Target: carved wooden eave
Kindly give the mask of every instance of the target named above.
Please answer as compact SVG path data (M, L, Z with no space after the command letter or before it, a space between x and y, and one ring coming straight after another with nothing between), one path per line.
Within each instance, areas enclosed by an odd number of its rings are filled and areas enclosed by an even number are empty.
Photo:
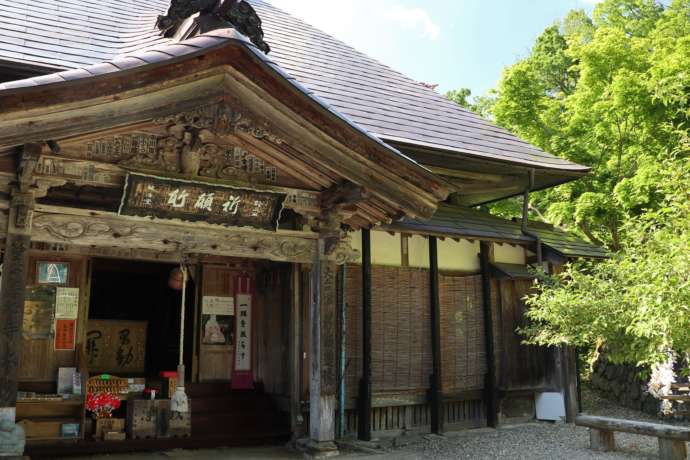
M181 253L256 258L280 261L311 263L317 250L318 234L312 232L282 231L275 232L226 228L200 223L175 222L146 218L120 216L114 213L88 211L39 205L35 211L33 221L32 240L44 243L64 244L77 247L97 246L102 247L152 250L162 254L177 255Z
M58 154L46 144L39 174L48 175L46 161L69 163L88 162L92 175L79 177L57 174L71 182L82 185L97 177L94 185L119 187L126 170L138 170L190 177L200 176L235 183L247 182L272 187L286 187L314 203L320 203L319 193L352 183L364 191L354 201L337 205L340 221L354 228L386 223L405 215L418 218L430 218L439 203L447 197L449 186L439 178L355 125L316 98L273 64L263 53L232 29L214 31L185 41L83 69L0 85L0 153L10 154L17 146L30 142L56 141L61 148ZM253 155L266 165L280 169L286 183L272 183L247 177L224 176L218 152L236 148ZM84 150L89 143L105 142L118 136L147 136L156 137L156 152L126 157L105 156L97 158ZM185 169L170 162L168 148L198 149L206 161L197 169Z

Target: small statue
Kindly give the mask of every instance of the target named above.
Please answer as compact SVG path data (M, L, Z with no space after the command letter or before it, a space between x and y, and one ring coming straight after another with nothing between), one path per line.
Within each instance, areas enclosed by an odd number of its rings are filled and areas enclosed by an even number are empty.
M0 459L3 456L15 456L20 457L23 455L25 446L25 434L22 427L8 420L0 420Z

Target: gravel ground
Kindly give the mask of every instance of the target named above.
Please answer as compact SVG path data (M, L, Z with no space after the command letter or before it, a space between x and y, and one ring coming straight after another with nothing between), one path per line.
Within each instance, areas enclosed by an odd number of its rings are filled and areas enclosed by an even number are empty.
M589 449L589 434L587 429L562 423L536 422L502 427L498 430L482 429L450 433L444 436L422 435L405 436L397 439L381 439L379 443L384 449L358 449L354 451L343 449L339 458L357 460L519 460L582 460L593 459L602 460L625 459L658 459L658 447L656 438L620 433L615 433L618 451L605 453L594 452ZM192 451L180 451L84 457L84 460L148 460L159 456L161 460L171 457L181 460L248 460L252 459L297 460L303 458L299 453L278 447L240 449L216 449ZM621 407L609 401L603 400L585 389L583 393L583 408L586 413L634 420L659 421L648 415ZM391 449L392 442L401 447Z
M594 452L589 449L589 434L587 429L561 423L537 422L526 424L503 427L497 430L482 429L447 435L443 437L430 436L422 442L408 447L401 452L405 458L414 458L440 460L478 459L545 460L566 459L570 460L601 459L658 459L658 446L656 438L622 433L615 433L618 451L605 453ZM600 398L585 389L583 393L583 411L593 415L602 415L626 419L658 421L648 415L622 407ZM392 459L397 458L394 451L384 457Z

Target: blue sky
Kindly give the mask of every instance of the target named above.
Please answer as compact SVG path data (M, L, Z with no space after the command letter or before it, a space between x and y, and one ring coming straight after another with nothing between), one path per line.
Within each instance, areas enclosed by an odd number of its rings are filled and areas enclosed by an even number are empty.
M534 40L547 26L566 15L569 10L582 8L590 12L598 0L280 0L267 1L297 16L365 53L419 81L438 84L441 92L461 87L469 87L474 95L482 94L497 83L504 67L527 55Z

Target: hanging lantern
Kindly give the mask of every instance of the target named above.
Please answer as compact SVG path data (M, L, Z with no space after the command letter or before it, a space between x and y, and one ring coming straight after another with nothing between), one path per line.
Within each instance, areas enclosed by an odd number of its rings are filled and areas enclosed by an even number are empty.
M168 284L171 289L177 290L181 290L183 286L184 282L183 278L184 278L182 270L178 266L177 268L172 269L170 273Z

